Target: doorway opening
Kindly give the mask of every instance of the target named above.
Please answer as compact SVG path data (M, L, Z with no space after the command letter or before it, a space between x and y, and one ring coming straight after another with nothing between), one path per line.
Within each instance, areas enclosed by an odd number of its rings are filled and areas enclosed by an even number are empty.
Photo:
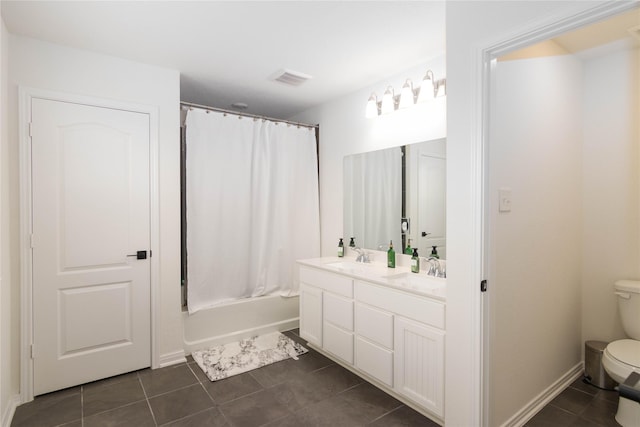
M607 341L619 338L622 332L616 311L613 284L616 279L640 276L640 210L639 143L640 92L638 84L640 11L631 4L624 9L613 7L579 20L580 24L562 23L505 44L486 53L488 76L484 94L489 110L485 123L485 156L485 274L492 286L484 301L484 425L515 425L525 422L582 374L583 341L593 339ZM525 386L514 390L511 380L517 375Z

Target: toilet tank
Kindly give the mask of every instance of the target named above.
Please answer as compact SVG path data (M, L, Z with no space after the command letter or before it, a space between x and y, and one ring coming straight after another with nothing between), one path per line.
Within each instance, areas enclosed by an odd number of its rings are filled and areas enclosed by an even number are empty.
M615 292L618 298L618 304L623 328L628 337L636 340L640 340L640 281L628 280L619 280L614 284Z

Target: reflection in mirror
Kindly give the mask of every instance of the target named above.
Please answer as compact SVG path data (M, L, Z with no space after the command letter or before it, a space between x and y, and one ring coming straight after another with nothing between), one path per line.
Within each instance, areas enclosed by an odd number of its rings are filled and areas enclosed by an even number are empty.
M401 236L400 229L400 219L402 211L402 161L403 157L401 146L388 149L344 157L344 177L345 181L344 196L345 216L344 214L345 237L354 237L357 246L370 249L387 249L390 240L395 241L396 247L400 247Z
M445 139L441 139L348 156L344 157L344 238L354 237L357 246L374 250L387 250L389 241L392 240L397 253L404 252L408 244L417 248L420 256L429 257L434 245L440 258L446 258L446 152Z

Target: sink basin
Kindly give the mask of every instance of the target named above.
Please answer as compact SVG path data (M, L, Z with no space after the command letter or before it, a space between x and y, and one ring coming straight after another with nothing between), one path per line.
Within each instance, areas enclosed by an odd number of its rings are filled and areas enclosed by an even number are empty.
M416 273L407 272L383 277L397 285L406 286L414 288L419 288L425 290L433 290L443 288L446 286L446 280L442 278L438 278L421 273Z
M351 273L355 274L364 272L371 268L371 264L362 263L358 263L346 261L337 261L339 262L334 262L323 264L328 267L336 269L343 272Z

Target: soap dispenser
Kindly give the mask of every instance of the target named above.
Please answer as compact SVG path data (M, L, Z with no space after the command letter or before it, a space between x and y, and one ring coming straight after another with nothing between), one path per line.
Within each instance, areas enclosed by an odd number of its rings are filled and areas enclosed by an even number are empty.
M408 239L408 242L404 252L404 254L411 255L413 254L413 250L410 245L411 241L411 239Z
M356 247L354 239L354 237L351 237L350 240L349 246L350 248L354 248Z
M395 268L395 250L394 252L392 241L390 241L389 248L387 252L388 264L388 268Z
M411 271L414 273L419 273L420 269L420 262L418 253L417 248L414 248L411 260Z
M344 255L344 247L343 238L341 238L339 239L338 248L338 253L337 251L338 257L343 257Z
M432 246L432 250L430 256L433 258L439 259L439 256L437 250L437 246Z

